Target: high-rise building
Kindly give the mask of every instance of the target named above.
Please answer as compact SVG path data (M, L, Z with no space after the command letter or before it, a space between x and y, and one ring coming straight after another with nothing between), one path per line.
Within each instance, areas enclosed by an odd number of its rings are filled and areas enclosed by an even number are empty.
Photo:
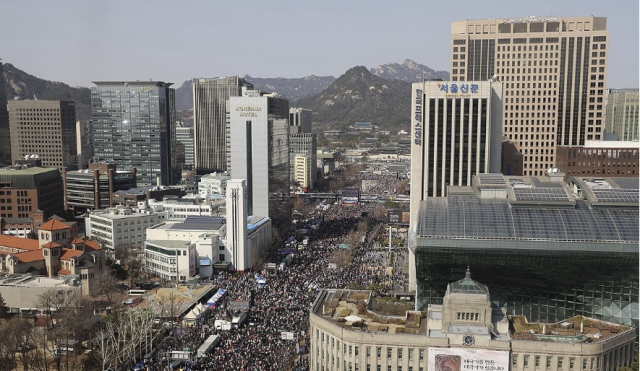
M0 166L6 166L11 164L11 148L9 118L7 106L7 100L5 82L3 70L3 65L0 61Z
M193 78L194 132L195 142L194 146L195 156L195 167L198 174L207 174L218 171L228 170L227 147L227 133L226 129L228 118L228 102L230 97L242 95L243 89L253 89L253 85L238 76L219 78Z
M179 181L180 177L175 159L175 90L169 87L173 84L160 81L109 81L107 82L93 82L97 86L92 88L92 111L91 128L93 133L94 161L114 162L123 170L137 168L138 186L162 184L170 185Z
M501 129L503 84L489 81L475 82L447 82L429 81L412 85L412 128L413 132L411 166L412 179L411 188L411 204L415 206L428 197L445 197L448 186L470 186L473 175L491 172L500 172L501 160Z
M640 137L639 114L639 89L607 89L605 123L605 131L609 133L616 133L620 141L637 141Z
M312 133L312 111L308 109L298 108L290 108L289 113L290 134Z
M65 167L71 170L78 169L75 102L67 101L21 100L13 100L8 102L11 139L11 156L13 164L27 156L37 154L43 166L56 167L60 170Z
M255 215L269 217L273 220L274 227L279 228L288 227L289 219L289 208L288 204L289 192L289 126L288 121L289 113L288 100L252 90L246 92L243 96L230 98L231 178L236 179L245 179L247 190L247 207L249 215Z
M294 180L298 182L305 192L310 189L314 189L317 179L317 139L315 133L291 133L289 136L289 151L290 173L290 180ZM289 128L293 130L292 126Z
M502 131L509 140L515 141L523 152L523 170L525 175L543 175L546 170L554 166L556 145L583 145L586 140L601 140L604 129L604 106L609 38L605 17L576 17L572 18L552 17L527 17L511 19L472 20L453 22L451 30L451 80L456 81L485 81L492 78L504 82L504 114Z
M184 146L184 167L191 169L195 162L194 157L194 131L193 127L188 127L183 125L180 122L176 128L176 140Z

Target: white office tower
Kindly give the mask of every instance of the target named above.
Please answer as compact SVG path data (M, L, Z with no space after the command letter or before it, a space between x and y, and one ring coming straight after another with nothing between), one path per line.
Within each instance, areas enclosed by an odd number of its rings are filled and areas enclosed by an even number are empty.
M250 266L250 256L251 256L247 242L247 192L246 181L242 179L230 179L227 183L226 197L227 227L227 249L231 252L232 258L232 269L238 271L243 271Z

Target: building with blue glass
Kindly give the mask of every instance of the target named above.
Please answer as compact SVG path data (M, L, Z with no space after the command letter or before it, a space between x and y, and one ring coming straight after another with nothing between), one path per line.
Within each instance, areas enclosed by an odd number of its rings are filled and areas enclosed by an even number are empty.
M109 81L105 82L93 82L97 85L92 88L92 113L91 122L95 161L115 162L121 170L137 168L137 181L139 186L156 185L158 181L164 185L171 185L180 180L175 151L175 90L169 87L173 84L160 81Z
M449 186L446 197L429 198L419 203L414 240L411 244L410 259L416 263L411 266L410 279L416 284L416 309L426 308L428 304L441 304L449 282L463 275L468 265L474 272L474 277L491 287L491 301L495 307L506 307L509 315L525 315L532 321L556 321L576 315L584 315L615 323L638 327L638 266L639 250L638 178L602 178L570 177L565 184L562 173L549 173L547 177L506 177L500 174L479 174L474 176L472 187Z

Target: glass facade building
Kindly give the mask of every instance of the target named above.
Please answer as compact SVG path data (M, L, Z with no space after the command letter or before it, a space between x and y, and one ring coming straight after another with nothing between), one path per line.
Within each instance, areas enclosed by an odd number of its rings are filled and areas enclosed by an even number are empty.
M245 179L247 183L248 209L249 215L264 216L272 218L273 226L284 232L289 225L290 218L289 201L289 109L287 100L271 95L266 95L256 91L247 91L242 97L230 97L230 145L231 179Z
M638 141L640 137L640 121L639 114L640 108L639 89L607 89L605 121L605 131L609 133L616 133L618 136L618 140L625 141Z
M519 177L504 178L501 174L482 174L474 178L474 186L451 189L447 198L431 198L421 203L416 232L416 244L412 248L415 258L417 289L416 308L421 309L432 303L441 304L448 283L462 275L469 265L476 278L491 287L491 299L494 307L506 307L508 314L525 315L531 321L557 321L576 315L583 315L625 325L638 327L638 245L639 241L638 192L638 178L569 178L568 185L561 180L548 182L545 178Z
M163 185L170 185L180 180L175 153L175 90L169 87L173 84L159 81L114 81L110 82L94 82L97 86L92 88L92 117L91 122L94 150L94 160L99 161L115 162L121 170L136 168L138 186L156 185L158 177Z
M253 85L238 76L219 78L193 78L194 132L195 169L199 175L222 171L228 171L229 160L227 156L228 148L226 127L228 120L228 103L230 97L242 95L243 90L253 89Z

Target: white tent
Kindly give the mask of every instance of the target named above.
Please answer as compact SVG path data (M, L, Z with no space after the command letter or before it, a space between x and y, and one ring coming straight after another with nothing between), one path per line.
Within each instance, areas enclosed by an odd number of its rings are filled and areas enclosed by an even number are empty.
M363 319L356 315L350 315L346 317L345 316L345 321L350 322L359 322L363 320Z

